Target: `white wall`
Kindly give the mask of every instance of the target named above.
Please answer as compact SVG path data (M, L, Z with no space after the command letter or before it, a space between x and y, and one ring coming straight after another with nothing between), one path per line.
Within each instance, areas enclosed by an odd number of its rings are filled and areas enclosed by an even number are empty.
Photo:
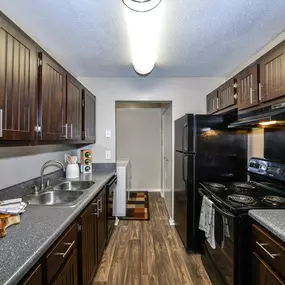
M37 146L15 147L0 147L0 189L1 189L26 181L40 176L40 169L43 164L50 159L55 159L64 162L64 153L76 154L76 150L72 149L68 146L53 145L55 146ZM58 168L50 167L46 169L45 173L49 173L56 170Z
M96 123L97 129L96 134L97 140L95 145L93 145L93 158L94 162L116 162L115 145L115 101L149 100L152 101L172 101L172 108L173 128L174 130L174 120L182 116L186 113L206 113L206 95L221 84L225 78L155 78L151 77L142 78L138 77L126 78L105 78L86 77L78 79L96 95L97 110L96 117ZM105 150L111 150L112 154L112 160L106 161L104 157ZM105 129L110 129L112 132L112 138L105 138ZM174 143L174 131L172 141ZM173 218L173 208L171 214Z
M117 160L129 160L131 164L130 170L131 172L131 186L133 190L161 190L161 108L116 108L116 123L117 145Z

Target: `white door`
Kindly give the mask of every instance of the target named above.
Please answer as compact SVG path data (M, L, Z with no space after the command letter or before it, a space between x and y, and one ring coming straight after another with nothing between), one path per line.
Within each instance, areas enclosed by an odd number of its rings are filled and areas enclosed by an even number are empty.
M171 185L172 157L171 153L172 131L172 109L170 105L165 111L162 115L162 190L161 194L165 199L166 205L169 212L170 214L171 212L171 200L172 196L171 189Z

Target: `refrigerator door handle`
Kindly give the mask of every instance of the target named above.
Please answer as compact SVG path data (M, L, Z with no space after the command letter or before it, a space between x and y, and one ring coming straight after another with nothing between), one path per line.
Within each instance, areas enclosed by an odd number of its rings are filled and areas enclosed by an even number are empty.
M185 151L184 147L184 143L185 131L188 126L186 123L183 127L182 134L182 151L184 152ZM188 149L185 150L188 151Z
M184 182L186 182L188 178L189 177L185 177L185 158L188 158L188 156L186 155L183 156L182 165L183 179Z

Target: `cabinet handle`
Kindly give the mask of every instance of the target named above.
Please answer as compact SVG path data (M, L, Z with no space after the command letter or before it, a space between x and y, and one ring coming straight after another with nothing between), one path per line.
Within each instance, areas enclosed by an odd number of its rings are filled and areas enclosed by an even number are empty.
M67 122L64 126L63 124L63 129L65 129L65 135L62 135L63 138L67 139L68 137L68 125Z
M262 99L262 87L263 87L261 83L259 83L259 101L263 100Z
M91 214L97 216L98 218L100 213L98 207L99 199L96 203L92 203L92 205L96 207L95 212Z
M216 103L217 107L217 111L219 108L219 98L217 96L217 105Z
M250 88L250 104L254 103L253 102L253 90L254 89Z
M0 109L0 137L3 137L3 111L4 110Z
M55 255L58 255L63 257L61 258L66 258L64 257L68 254L75 243L75 241L71 242L73 243L64 243L64 245L68 246L67 250L63 253L55 253Z
M257 240L256 243L269 257L270 255L270 258L275 259L276 256L281 256L281 254L272 254L263 246L267 246L269 244L265 243L259 243Z
M73 124L72 124L68 127L70 127L70 139L74 138L73 137Z
M89 128L86 128L85 133L85 138L88 138L89 136Z
M102 200L100 200L102 199L98 200L98 208L99 206L98 211L100 213L102 213Z

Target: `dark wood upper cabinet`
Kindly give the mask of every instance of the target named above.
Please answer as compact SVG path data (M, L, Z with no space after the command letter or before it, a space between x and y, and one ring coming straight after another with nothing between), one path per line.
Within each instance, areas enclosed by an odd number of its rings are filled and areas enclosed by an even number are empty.
M207 96L206 100L207 104L207 114L211 114L214 113L218 111L218 94L216 89L215 91L214 91L208 95Z
M259 61L260 67L260 75L259 96L259 100L262 102L268 101L285 95L285 43L281 43L262 57Z
M230 107L236 104L236 96L234 88L234 81L235 80L231 79L218 88L218 104L217 108L220 110Z
M67 106L67 139L70 140L81 140L82 138L82 96L83 86L73 77L69 74L67 74L67 100L66 98Z
M0 140L18 140L25 141L35 139L35 125L36 121L35 117L36 109L37 67L37 58L36 45L28 38L15 26L3 19L0 13L0 125Z
M81 268L82 276L81 285L87 285L91 281L94 275L97 268L98 263L97 244L97 218L98 214L97 210L97 200L95 199L91 204L84 212L80 217L79 220L81 227Z
M96 97L90 92L86 89L84 89L83 92L83 115L84 119L83 124L83 136L85 140L90 140L95 141L96 139Z
M249 67L245 69L245 70L238 74L237 78L238 88L237 86L238 92L238 109L241 110L249 108L255 106L259 104L258 91L258 65L256 64L254 65Z
M39 285L43 284L42 279L42 270L41 265L36 265L34 269L32 269L30 273L28 273L27 277L19 284L23 285Z
M67 74L65 70L59 65L44 53L39 53L39 124L41 127L41 131L40 140L60 140L67 139L68 132L68 128L66 122L66 82Z
M75 285L80 284L78 281L78 268L77 251L75 250L68 259L64 266L59 275L52 284L53 285Z
M106 205L107 201L106 194L106 187L104 187L97 199L99 215L98 220L98 259L101 259L105 246L107 242L107 218Z

